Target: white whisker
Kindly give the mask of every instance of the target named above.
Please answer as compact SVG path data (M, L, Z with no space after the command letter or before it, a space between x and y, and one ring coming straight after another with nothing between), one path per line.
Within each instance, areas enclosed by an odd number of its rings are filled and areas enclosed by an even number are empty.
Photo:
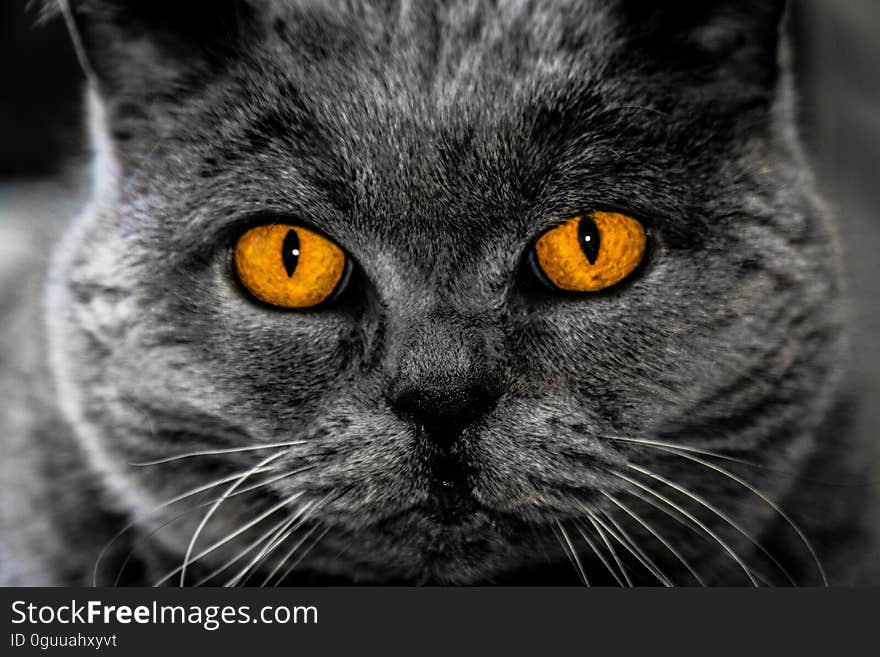
M275 443L263 444L253 446L194 451L144 462L133 462L128 464L133 467L144 467L162 464L193 457L216 455L254 451L305 444L305 441L299 440Z
M672 582L649 556L645 552L625 529L622 525L615 520L608 512L601 513L613 527L607 527L597 515L596 521L602 524L605 529L609 533L663 585L669 587L673 586Z
M197 539L204 527L222 503L249 477L257 470L282 457L289 453L290 449L279 451L260 462L250 470L243 475L232 484L209 510L202 519L194 533L187 548L183 564L180 569L181 576L180 583L181 587L185 585L185 579L186 569L190 561L190 557Z
M595 529L606 548L611 555L627 587L632 588L633 585L627 571L612 544L609 540L602 528L597 522L595 515L587 509L584 508L592 525ZM606 562L606 567L609 567L609 571L613 574L621 587L625 584L615 575L613 571Z
M308 530L280 560L276 564L260 585L260 587L265 587L268 583L288 561L305 541L315 532L319 525L316 524ZM332 496L335 491L332 491L313 504L309 510L305 513L295 527L288 531L277 541L277 545L271 549L273 551L281 545L303 525L308 521L310 516L314 515Z
M318 544L331 529L327 527L315 537L312 541L290 565L272 586L276 587L287 578L296 566L302 562L311 550L315 548Z
M575 523L575 527L583 539L588 545L593 553L598 557L601 562L616 581L619 586L623 587L624 583L622 579L618 577L615 571L611 568L610 564L606 559L603 553L598 549L596 545L585 530L579 523Z
M705 583L686 559L657 531L653 528L642 518L629 508L622 502L610 494L603 491L604 495L631 517L655 538L681 562L701 586L706 587Z
M234 556L196 582L193 586L199 587L212 580L259 546L269 537L285 529L291 521L289 518L285 518L274 525L266 532L253 541Z
M616 471L609 470L610 473L637 487L667 504L679 513L701 528L705 533L715 540L736 563L740 566L747 576L753 586L758 586L758 582L753 575L751 570L740 556L719 536L695 516L662 494L634 479Z
M763 468L763 466L753 462L712 451L685 445L678 445L666 442L647 439L630 438L619 436L605 436L606 439L655 447L660 447L671 448L691 453L703 455L734 462L754 467Z
M263 538L267 543L265 547L247 564L242 568L231 578L222 585L228 587L236 586L250 571L279 545L301 525L303 517L312 505L312 502L307 502L294 514L275 531L266 534Z
M710 511L723 520L748 540L764 554L780 571L789 580L791 584L796 586L796 583L789 573L769 551L754 537L728 515L700 496L681 485L669 479L635 464L629 463L628 467L665 484L699 504Z
M203 550L191 558L186 559L185 563L168 573L153 586L159 586L166 582L178 572L182 573L186 565L196 562L205 556L213 552L241 534L258 524L285 506L290 504L303 494L302 491L294 494L274 505L250 521Z
M673 507L672 510L665 508L653 500L636 490L626 490L626 492L663 513L667 516L699 536L707 535L715 541L715 537L706 533L701 527L693 522L690 522L688 517L679 517L675 512L681 507ZM754 569L747 565L748 570L746 574L751 573L762 585L771 586L766 578Z
M201 485L184 492L171 499L164 502L155 507L147 514L143 514L128 523L114 535L102 549L97 557L93 571L93 586L97 586L98 569L106 553L115 543L121 537L141 522L163 509L178 503L188 498L234 480L241 476L245 471L240 471L206 484ZM208 504L199 505L191 508L187 512L206 506ZM272 469L267 467L257 471L256 473L268 471ZM166 521L156 531L170 523ZM175 517L175 519L182 517L185 513Z
M278 562L259 586L265 587L278 573L296 552L308 539L317 529L319 525L315 525L306 531L306 532ZM279 582L283 580L287 573L280 578Z
M828 580L824 569L815 549L804 533L788 514L771 499L759 490L741 478L721 467L689 454L678 453L678 456L691 460L724 475L745 488L761 499L782 517L797 534L808 551L818 570L824 586L828 587ZM672 452L675 450L669 449L664 451Z
M562 538L557 537L576 569L577 572L585 586L590 587L590 583L588 579L576 550L565 529L559 520L556 520L555 523L561 533Z
M192 512L209 506L220 498L213 498L205 502L195 505L183 512L164 522L147 534L139 538L135 543L147 540L169 525ZM231 499L297 474L300 471L287 472L239 490L238 490L227 498ZM129 562L135 551L133 548L129 552L121 566L114 585L118 586L122 574L128 562ZM195 584L196 587L202 585L205 581ZM271 470L275 468L264 468L263 471Z

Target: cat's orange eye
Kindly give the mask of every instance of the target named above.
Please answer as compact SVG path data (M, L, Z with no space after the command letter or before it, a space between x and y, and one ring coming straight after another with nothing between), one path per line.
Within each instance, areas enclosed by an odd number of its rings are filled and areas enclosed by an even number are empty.
M255 226L240 237L235 247L234 258L237 274L244 287L257 298L272 305L287 308L306 308L316 306L329 299L340 286L346 272L347 263L345 254L337 245L317 233L302 227L283 224Z
M546 233L536 242L533 255L535 264L545 279L555 288L571 292L595 292L619 283L632 273L643 259L648 241L645 230L639 221L626 215L612 212L596 212L588 215L575 217Z

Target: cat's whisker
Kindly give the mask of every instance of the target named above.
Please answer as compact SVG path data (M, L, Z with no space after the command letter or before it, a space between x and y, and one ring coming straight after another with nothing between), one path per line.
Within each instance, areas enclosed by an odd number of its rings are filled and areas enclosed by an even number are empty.
M641 517L621 501L606 491L602 491L603 495L620 508L662 544L690 573L701 586L706 587L705 583L696 571L686 559L659 532L652 527Z
M277 544L273 546L271 552L279 547L286 541L315 514L331 497L333 492L326 495L321 499L313 503L297 524L277 540ZM264 587L280 570L295 553L299 548L318 527L317 523L304 534L301 538L278 562L272 570L261 583L259 587Z
M194 505L185 511L162 523L147 534L138 538L135 542L135 544L148 540L164 528L192 512L206 507L216 502L218 498L213 498L205 502ZM282 474L260 482L237 491L228 497L230 499L236 497L272 484L278 481L294 475L299 471L294 471ZM117 587L125 568L136 551L132 548L121 565L115 583ZM264 471L268 471L275 468L265 468ZM130 523L129 528L133 527L135 523Z
M557 519L555 524L561 534L556 536L560 543L563 549L575 568L581 580L585 586L590 587L591 585L577 552L569 536L561 522Z
M595 518L631 555L663 585L671 588L673 584L670 579L645 552L625 529L621 524L616 521L610 513L604 512L602 514L612 526L608 527L598 516Z
M291 548L277 563L261 583L259 587L265 587L279 572L288 562L296 552L309 538L318 529L319 525L315 524L303 534L300 538ZM278 581L283 581L283 575Z
M635 471L652 478L672 488L715 514L748 540L766 556L794 586L798 585L783 565L752 535L728 515L699 495L679 484L659 474L653 472L644 467L629 462L626 466Z
M242 568L231 578L224 583L223 587L233 587L238 585L248 574L254 568L285 540L287 536L293 534L302 523L306 514L313 503L307 502L275 530L263 535L260 542L265 542L264 547Z
M617 574L605 557L604 553L599 549L590 537L585 528L578 523L574 523L578 532L594 554L598 557L600 561L616 581L618 585L622 587L625 586L624 582Z
M277 549L281 547L304 526L306 525L310 518L319 506L315 503L308 511L305 515L298 520L294 526L286 530L282 535L275 539L265 552L251 569L251 573L247 579L243 580L245 584L255 572L262 562L269 558ZM312 528L303 535L305 539L319 526L316 522ZM261 588L266 584L260 583Z
M275 537L276 537L294 522L296 518L283 518L281 521L273 525L245 548L231 558L220 567L214 570L210 575L196 583L195 586L201 586L205 581L209 581L221 573L240 561L256 549L265 544L271 544ZM230 581L234 581L239 575L238 573L221 586L227 587L231 586ZM258 550L257 555L263 554L261 550ZM248 567L255 562L253 561L248 563Z
M668 508L659 503L637 490L628 489L626 492L646 504L654 508L697 535L702 537L707 536L714 541L714 537L708 534L698 525L690 520L687 516L681 517L676 513L679 507L672 507ZM752 567L747 566L749 572L762 584L766 586L770 586L769 580Z
M283 582L284 582L297 565L299 565L305 558L320 542L324 537L330 531L330 527L326 527L323 531L319 532L315 537L275 582L273 586L277 587Z
M216 511L231 494L248 478L258 469L265 466L274 461L281 458L290 452L290 448L286 450L281 450L269 456L264 459L234 482L208 511L204 516L195 530L187 548L183 563L180 569L181 576L180 583L181 587L185 585L185 579L186 569L189 563L192 552L199 535L207 523Z
M753 586L758 586L758 582L748 565L730 545L698 518L666 496L633 478L614 470L607 471L663 502L699 527L719 545L742 569Z
M642 445L658 448L663 447L693 454L697 454L735 463L778 475L792 478L806 483L835 488L863 487L875 485L880 481L869 481L849 482L831 481L805 476L801 473L769 466L761 463L724 454L719 452L691 446L649 439L642 439L619 436L606 436L605 439Z
M198 486L182 493L156 506L148 513L143 514L128 523L113 536L102 549L97 557L93 571L93 586L97 586L98 570L108 550L126 533L145 520L163 509L178 503L188 498L234 480L247 471L241 471L226 476L209 483ZM273 468L268 467L258 470L255 474L272 470ZM189 511L206 506L206 504L192 507ZM166 522L156 530L160 529L170 523Z
M212 450L201 450L184 453L149 461L141 462L132 462L127 465L134 467L145 467L168 463L188 458L203 456L221 455L235 453L254 451L284 447L290 447L305 444L305 441L298 440L241 447L216 449Z
M685 517L681 517L676 513L675 509L668 508L650 497L645 495L638 490L628 489L625 492L662 513L698 536L702 537L706 536L700 527L690 521Z
M590 520L597 529L604 543L610 552L619 570L626 582L628 587L632 588L634 585L629 574L629 570L614 545L612 538L616 539L622 546L632 553L625 542L621 541L595 514L590 514Z
M233 586L246 585L248 580L253 576L264 561L270 557L279 548L285 543L288 538L296 533L306 522L306 518L301 518L291 527L280 532L274 536L255 558L254 563L249 565L244 574L236 581L223 586Z
M721 467L706 461L690 454L680 453L673 449L663 449L666 451L700 464L725 476L742 486L758 497L771 507L796 533L810 554L818 570L824 586L828 587L828 580L823 566L814 547L803 531L784 510L769 497L740 477Z
M293 521L289 518L285 518L274 525L265 533L260 536L245 547L235 555L196 582L193 586L198 587L202 586L213 579L239 561L262 544L267 540L271 540L271 537L284 530Z
M204 503L195 505L162 523L148 534L138 539L144 541L149 539L156 535L161 530L179 520L192 512L210 505L217 500L213 499ZM136 548L132 548L126 556L119 569L113 585L118 587L125 570L128 564L136 552Z
M633 438L618 436L604 436L606 439L660 448L670 448L690 453L703 455L738 463L752 467L763 468L761 464L723 454L717 452L689 446L648 439Z
M617 569L624 581L626 586L632 588L633 584L630 578L627 570L612 543L592 512L584 508L590 522L593 526L617 566ZM622 587L623 585L618 578L618 582Z
M247 470L242 470L222 478L206 485L201 486L179 495L155 507L152 513L177 503L193 495L218 486L235 480L248 472ZM272 471L276 468L273 466L267 466L256 470L251 474L259 474ZM255 485L258 486L278 480L274 477L266 482ZM253 486L245 489L241 489L238 493L246 492L253 489Z
M184 572L185 566L195 562L215 551L230 541L258 524L282 508L290 504L301 496L303 492L297 492L274 505L245 524L227 534L224 538L220 539L194 556L185 560L185 563L168 573L155 583L153 586L160 586L166 582L172 577L178 573Z

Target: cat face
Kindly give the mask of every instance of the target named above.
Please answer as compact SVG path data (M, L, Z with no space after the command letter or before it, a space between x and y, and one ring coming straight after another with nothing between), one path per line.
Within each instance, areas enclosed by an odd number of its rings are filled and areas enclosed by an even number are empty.
M128 511L147 529L187 511L154 535L165 550L203 576L239 556L216 580L283 577L286 570L365 581L452 582L526 581L524 572L561 566L566 575L656 581L748 583L755 576L743 566L755 538L777 513L763 498L701 461L718 452L774 468L793 467L809 449L811 431L827 404L839 353L834 239L813 198L788 121L785 76L776 63L779 8L746 10L741 3L708 3L686 15L625 2L532 3L212 3L209 13L129 3L122 9L84 1L73 6L97 85L96 132L106 143L101 191L60 249L47 309L55 371L65 412ZM281 224L308 229L340 247L349 269L333 298L312 308L282 309L254 298L235 271L235 244L250 228ZM551 289L533 267L535 241L570 218L601 212L620 213L643 226L648 246L633 273L608 289L578 294ZM753 470L738 471L774 499L792 482ZM757 558L748 565L770 580L781 576ZM192 489L198 493L156 512L156 507Z

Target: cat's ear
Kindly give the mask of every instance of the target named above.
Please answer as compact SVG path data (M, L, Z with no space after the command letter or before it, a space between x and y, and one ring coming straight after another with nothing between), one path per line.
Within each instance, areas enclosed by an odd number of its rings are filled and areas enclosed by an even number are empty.
M780 62L779 55L787 0L672 0L665 2L642 0L620 0L626 24L633 27L631 33L634 47L645 49L663 65L697 72L703 79L720 81L753 89L770 87L778 77Z
M202 75L208 76L227 60L251 25L252 9L246 0L46 0L46 13L60 13L67 22L84 67L101 95L107 97L138 95L149 90L160 93L175 86L182 79L190 79Z

